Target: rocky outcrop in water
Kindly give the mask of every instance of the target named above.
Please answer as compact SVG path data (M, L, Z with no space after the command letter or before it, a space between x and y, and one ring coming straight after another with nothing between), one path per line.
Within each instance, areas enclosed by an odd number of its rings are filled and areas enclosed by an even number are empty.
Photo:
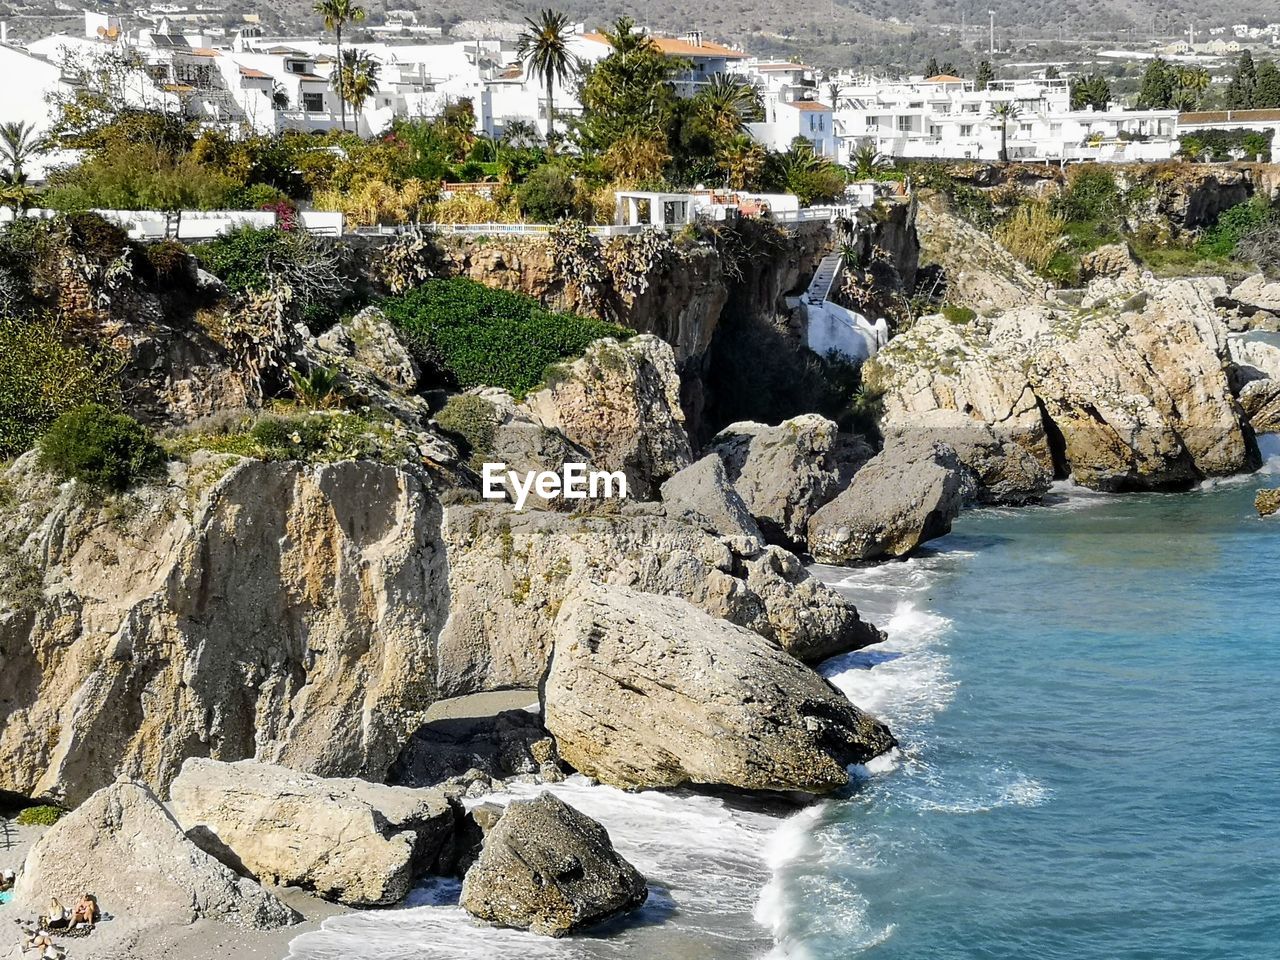
M440 792L381 785L358 779L324 779L273 765L246 761L228 763L190 757L171 786L172 811L191 838L225 863L265 883L310 889L327 899L358 907L389 906L403 899L419 876L450 866L440 861L449 855L457 818L461 816Z
M295 923L301 918L253 880L237 875L194 844L146 786L122 781L97 792L46 832L30 851L15 888L15 902L35 913L44 910L51 895L91 892L106 909L134 925L188 923L205 917L248 928L267 929Z
M609 784L630 788L709 784L756 790L793 790L824 793L848 783L847 765L865 761L891 748L895 740L883 724L858 710L825 680L756 634L709 615L678 598L648 596L625 588L586 587L567 598L559 613L552 662L543 686L546 725L555 737L561 756L577 770Z
M920 446L911 442L893 441L858 472L849 488L809 518L808 547L817 561L836 564L905 556L925 541L945 535L964 506L969 475L953 449L942 442Z
M512 801L486 832L480 857L465 875L460 903L472 915L484 921L559 938L642 905L649 894L644 876L616 852L606 829L551 794L545 793L530 801Z
M1229 382L1225 327L1214 305L1224 288L1221 281L1143 281L1140 290L1121 281L1105 280L1091 286L1080 308L1064 304L1011 309L956 324L942 316L926 317L877 356L866 374L884 393L886 427L908 429L916 417L938 410L956 411L992 426L1031 452L1042 464L1087 486L1107 490L1184 488L1204 477L1228 475L1257 465L1257 451Z
M1255 506L1260 516L1265 517L1273 515L1280 511L1280 488L1260 489L1255 498Z

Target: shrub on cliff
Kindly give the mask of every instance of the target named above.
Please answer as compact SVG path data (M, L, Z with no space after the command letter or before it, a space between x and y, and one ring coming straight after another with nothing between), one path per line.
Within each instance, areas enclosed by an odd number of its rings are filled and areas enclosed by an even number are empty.
M29 826L52 826L67 813L60 808L49 805L40 805L25 808L18 813L15 821L18 825Z
M547 165L534 170L517 191L517 200L521 213L529 220L541 223L554 223L563 218L575 216L577 209L577 188L573 177L567 169L557 165Z
M137 481L158 474L162 469L166 458L164 452L152 439L148 430L131 417L113 411L99 404L89 404L60 415L39 442L39 464L63 479L71 479L113 491L122 491Z
M0 316L0 460L28 450L47 426L67 410L89 403L113 403L118 395L116 380L121 360L112 353L83 340L74 339L60 322L42 316Z
M440 369L445 378L463 389L481 385L503 387L519 398L541 382L546 368L552 363L580 356L589 344L604 337L627 338L633 331L603 321L546 310L530 297L491 288L464 278L430 279L420 286L383 302L383 309L425 369Z

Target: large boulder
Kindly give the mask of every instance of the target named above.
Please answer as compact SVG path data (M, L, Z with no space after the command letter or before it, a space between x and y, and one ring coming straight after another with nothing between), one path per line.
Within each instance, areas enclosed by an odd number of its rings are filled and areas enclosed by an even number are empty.
M171 786L172 810L193 839L232 866L264 882L313 890L326 899L360 907L393 905L405 897L416 878L438 866L442 856L448 852L455 825L455 810L442 793L388 786L357 779L324 779L275 765L244 761L235 764L191 757Z
M627 476L629 497L647 499L656 496L659 485L691 462L691 450L680 400L680 380L671 346L653 335L641 335L624 342L608 338L592 343L582 358L550 372L546 387L528 396L524 405L543 426L556 430L589 453L591 462L600 468L622 471Z
M886 726L855 707L819 675L755 633L708 615L680 599L647 595L626 588L588 586L566 599L558 618L554 653L543 690L545 720L564 760L586 775L623 788L680 786L689 783L764 790L830 791L849 782L846 767L887 751L896 743Z
M167 483L144 486L105 503L72 485L58 486L24 459L7 473L16 495L10 507L0 506L0 537L30 563L38 586L12 606L0 605L0 790L75 804L121 775L145 781L162 796L188 755L282 763L323 776L361 775L380 780L435 698L436 639L448 613L447 562L440 540L441 507L423 474L367 460L311 466L296 462L264 462L198 454L189 465L175 465Z
M1280 313L1280 281L1271 280L1265 275L1260 273L1250 275L1230 290L1229 299L1239 305L1241 310L1251 313L1261 310L1270 313Z
M381 309L367 306L352 317L337 324L318 339L320 346L336 354L349 358L353 366L357 366L378 379L386 386L408 392L416 391L420 380L420 371L410 352L400 340L394 328Z
M1255 498L1255 506L1260 516L1265 517L1273 515L1280 512L1280 488L1266 488L1258 491Z
M871 456L871 449L859 438L839 434L837 424L816 414L806 414L772 426L751 422L734 423L718 433L710 447L723 461L730 482L769 540L787 547L803 546L808 517L843 489L861 464Z
M1053 480L1052 471L1034 454L1000 426L976 420L957 411L933 410L917 415L908 426L900 422L885 428L887 443L891 446L900 440L918 449L927 449L938 443L946 444L954 450L960 462L972 471L976 485L976 500L983 505L1022 505L1040 500L1049 489Z
M925 541L947 534L964 505L971 476L950 446L938 442L922 447L906 442L893 442L858 472L849 488L810 518L808 536L811 554L820 562L840 564L890 557L903 557Z
M492 923L529 930L540 935L561 937L644 904L648 894L645 878L614 850L609 834L601 825L547 792L530 801L513 801L486 831L480 856L465 874L460 903L473 916Z
M106 911L140 925L189 923L205 917L253 929L273 929L302 919L253 880L238 875L194 844L145 785L121 781L97 792L46 832L30 851L15 888L15 903L32 912L43 910L52 894L65 901L86 891L93 893Z
M555 763L554 746L537 713L522 709L503 711L494 716L444 718L431 721L414 733L389 775L392 782L413 786L436 784L479 771L489 778L503 778L528 774L546 774Z
M716 454L709 454L672 477L661 485L661 496L669 515L695 525L708 532L735 539L747 551L763 543L761 530L729 480L722 461Z

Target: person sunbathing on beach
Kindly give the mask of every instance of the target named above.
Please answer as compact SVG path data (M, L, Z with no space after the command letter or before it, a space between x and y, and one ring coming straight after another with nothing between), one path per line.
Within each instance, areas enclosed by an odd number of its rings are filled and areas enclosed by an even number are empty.
M68 928L71 922L66 909L61 904L57 898L53 897L50 901L48 914L43 925L50 931L61 930Z
M83 925L91 929L99 919L99 910L95 899L90 893L84 893L81 899L76 905L72 914L72 926Z

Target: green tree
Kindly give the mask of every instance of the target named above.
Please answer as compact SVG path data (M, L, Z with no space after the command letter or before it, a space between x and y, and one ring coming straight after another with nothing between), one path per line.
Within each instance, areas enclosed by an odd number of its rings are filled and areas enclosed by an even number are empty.
M1017 102L1012 100L995 102L991 107L991 116L1000 122L1001 144L999 157L1001 161L1008 161L1007 137L1008 125L1010 121L1016 121L1020 114L1020 108Z
M343 52L340 66L335 66L330 79L335 90L344 103L351 105L356 121L357 131L365 102L379 90L380 63L363 50L353 48Z
M545 85L547 97L547 138L549 145L555 136L554 88L557 83L563 83L578 70L578 62L569 49L571 28L567 14L545 8L536 19L526 17L526 27L519 37L517 54L532 76L540 77Z
M696 108L713 132L717 142L725 142L744 132L747 122L760 119L763 115L759 94L751 84L742 78L725 74L715 74L695 97Z
M924 76L927 78L939 75L940 71L939 64L935 57L930 56L924 68Z
M989 60L982 60L979 64L975 76L974 84L976 89L981 90L985 90L995 78L994 68Z
M1228 109L1249 109L1253 107L1257 84L1257 70L1250 52L1246 50L1241 53L1226 92L1226 105Z
M665 137L675 112L677 97L671 80L684 65L677 59L665 57L648 36L634 32L634 21L623 16L604 35L614 50L586 73L580 94L585 116L579 132L585 146L603 152L619 140L634 133Z
M1179 67L1174 70L1175 84L1172 105L1183 111L1195 110L1199 107L1202 98L1210 83L1210 76L1206 69L1198 67Z
M0 182L12 186L20 186L26 183L27 177L24 168L27 162L43 151L43 144L35 129L34 125L19 121L13 121L0 124L0 162L5 166L0 172Z
M349 24L363 21L366 16L365 9L349 0L315 0L313 11L321 16L326 30L334 32L336 44L338 62L343 63L342 38L343 28ZM342 129L346 132L346 99L340 96L340 112Z
M1270 109L1280 108L1280 71L1273 60L1269 59L1262 61L1257 67L1257 80L1254 95L1254 104L1255 108Z
M1072 80L1070 86L1071 108L1077 110L1091 107L1096 110L1106 110L1111 98L1111 92L1110 85L1103 75L1095 72L1086 77L1079 77Z
M1137 106L1142 109L1170 109L1173 104L1176 81L1176 74L1166 61L1158 57L1148 64L1141 83L1137 99Z

